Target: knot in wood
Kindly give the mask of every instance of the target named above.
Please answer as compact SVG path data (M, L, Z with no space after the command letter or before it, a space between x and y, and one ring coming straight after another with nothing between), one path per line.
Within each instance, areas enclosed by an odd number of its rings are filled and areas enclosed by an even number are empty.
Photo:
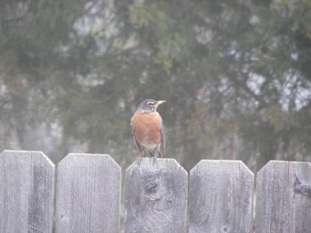
M149 182L146 186L145 190L147 194L151 194L156 193L158 189L158 185L157 182Z
M166 200L168 203L172 203L174 198L172 195L171 195L167 197Z
M294 185L293 190L294 188L294 193L297 193L305 196L310 198L311 196L311 185L307 184L303 184L298 178L296 175L296 182L295 180L293 187Z

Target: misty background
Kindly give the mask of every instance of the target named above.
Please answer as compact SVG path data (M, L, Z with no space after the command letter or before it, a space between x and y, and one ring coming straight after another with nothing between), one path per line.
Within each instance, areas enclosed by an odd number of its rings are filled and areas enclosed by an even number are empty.
M102 153L109 154L124 168L136 160L138 152L134 145L131 134L130 118L141 101L148 98L163 99L168 102L158 108L167 130L167 145L165 157L174 158L188 171L202 159L241 159L252 171L257 171L268 161L273 159L311 161L311 0L247 0L227 1L223 0L169 1L73 0L1 0L0 5L0 151L7 149L40 150L47 154L55 164L70 152Z

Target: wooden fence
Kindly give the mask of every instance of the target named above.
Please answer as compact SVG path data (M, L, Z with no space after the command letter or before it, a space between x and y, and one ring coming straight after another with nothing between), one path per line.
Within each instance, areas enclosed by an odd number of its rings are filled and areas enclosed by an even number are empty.
M135 162L125 171L125 216L124 223L125 233L251 233L255 229L255 233L311 233L311 170L310 163L302 162L271 161L257 173L256 186L253 173L240 161L202 160L188 173L173 159L158 159L155 163L153 159L145 158L139 163ZM5 151L0 154L0 233L116 233L120 231L121 168L109 155L95 154L68 154L56 167L42 152L26 151Z

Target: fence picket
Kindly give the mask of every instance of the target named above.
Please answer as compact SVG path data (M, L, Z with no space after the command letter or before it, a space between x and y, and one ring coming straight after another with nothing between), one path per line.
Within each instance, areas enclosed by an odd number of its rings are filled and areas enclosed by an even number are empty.
M121 168L113 160L109 155L93 154L72 154L67 155L57 166L56 202L56 233L115 233L119 232L119 213L121 178Z
M157 159L155 162L153 158L143 158L139 165L138 162L133 163L126 171L125 216L125 232L128 233L182 233L187 232L187 195L188 183L187 172L173 159Z
M125 178L125 233L227 233L231 232L248 233L252 232L254 215L257 233L311 233L311 164L306 162L270 161L257 174L255 193L255 216L252 212L254 189L254 175L241 161L225 160L202 160L190 171L189 190L188 195L188 173L173 159L163 159L143 158L139 164L136 160L126 171ZM52 233L54 228L56 233L119 233L121 181L121 168L109 155L97 154L68 154L57 166L55 171L55 165L41 152L33 151L3 151L0 155L0 233Z
M306 162L269 161L257 174L256 191L257 196L256 205L256 233L272 233L276 232L297 233L310 233L311 231L311 181L311 164Z
M53 228L54 194L54 173L55 169L54 165L42 152L32 151L5 151L0 154L0 233L22 233L26 232L41 233L51 233Z
M189 210L189 233L224 233L228 232L249 233L252 227L252 209L254 174L240 161L202 160L190 171Z

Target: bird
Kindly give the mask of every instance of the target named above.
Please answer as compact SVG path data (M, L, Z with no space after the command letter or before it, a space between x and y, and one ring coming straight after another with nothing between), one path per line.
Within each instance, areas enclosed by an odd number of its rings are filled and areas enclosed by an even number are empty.
M143 156L144 158L144 151L146 148L149 152L150 156L155 158L159 157L163 158L164 151L165 145L165 135L163 121L161 115L157 111L157 107L162 104L166 102L165 100L159 100L157 101L153 99L146 99L139 104L137 109L131 119L132 133L134 142L139 152L139 162Z

